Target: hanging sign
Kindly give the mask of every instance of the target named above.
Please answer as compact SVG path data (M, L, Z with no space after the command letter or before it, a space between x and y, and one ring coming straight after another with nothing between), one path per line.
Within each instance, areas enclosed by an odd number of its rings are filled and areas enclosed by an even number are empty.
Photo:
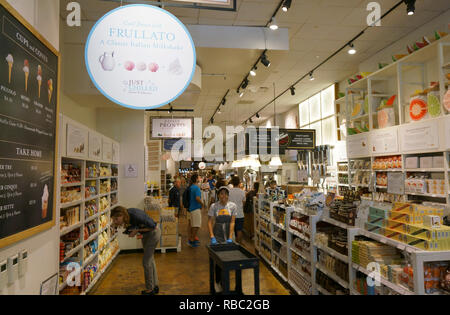
M274 144L278 145L279 154L284 155L286 150L313 150L316 146L316 130L284 129L279 129L278 134L275 138L272 144L272 129L268 128L260 128L254 135L251 133L246 133L246 153L257 152L261 154L264 149L268 155L274 152ZM254 141L249 140L251 135L255 137Z
M184 140L179 138L174 138L176 139L167 139L163 141L163 147L164 151L172 151L172 150L176 145L178 151L183 151L185 150L185 146L186 144Z
M170 139L177 138L175 139L184 138L192 138L193 134L193 127L192 129L193 120L190 118L151 118L151 133L150 137L153 139Z
M122 106L135 109L151 109L163 106L177 99L186 89L192 80L196 66L196 54L193 41L186 27L172 14L158 7L141 4L120 7L106 14L93 27L89 35L85 49L85 60L88 73L97 89L110 100Z
M59 53L4 1L0 0L0 151L0 249L55 226L55 213L56 197L55 192L56 153L58 136L57 132L59 76Z

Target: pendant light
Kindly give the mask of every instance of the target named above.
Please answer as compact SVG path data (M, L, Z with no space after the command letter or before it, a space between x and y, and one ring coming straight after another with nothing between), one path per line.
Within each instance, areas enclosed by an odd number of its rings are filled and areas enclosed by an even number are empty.
M269 26L270 29L273 30L277 30L278 28L278 26L276 22L276 18L274 17L273 17Z
M349 54L352 55L356 54L357 51L356 50L354 47L354 45L355 44L351 43L349 44L350 48L348 51Z

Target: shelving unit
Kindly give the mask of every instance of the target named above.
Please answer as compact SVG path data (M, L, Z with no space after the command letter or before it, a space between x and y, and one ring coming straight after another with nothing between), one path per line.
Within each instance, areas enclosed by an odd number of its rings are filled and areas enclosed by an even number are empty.
M274 264L273 260L279 256L267 242L260 238L255 238L257 251L270 268L299 295L318 294L330 295L331 293L327 291L316 282L316 272L319 270L340 285L344 289L348 289L351 295L361 295L356 289L355 284L357 273L361 272L369 277L374 277L374 272L356 264L352 260L352 245L357 236L362 236L397 249L409 257L414 270L414 291L380 276L378 279L381 285L401 295L425 294L423 270L424 272L424 263L439 261L450 261L450 251L443 252L427 251L422 251L417 248L389 238L385 236L367 231L357 226L350 226L329 217L327 209L316 215L309 216L308 220L310 228L310 239L288 227L293 213L308 214L304 209L293 207L287 207L265 201L261 195L255 201L255 211L258 215L259 219L255 216L255 220L261 220L260 208L266 206L271 210L271 218L273 211L273 207L284 207L286 211L286 236L288 274L286 278ZM316 242L317 226L318 222L325 222L345 230L347 234L347 245L348 249L347 256L333 249ZM318 262L318 254L319 250L348 265L348 282ZM292 255L299 256L310 265L311 275L308 274L293 262ZM310 246L307 252L299 250L293 246L293 239L297 237L304 241L309 240ZM266 233L259 223L254 227L259 226L257 233L276 240L270 233ZM270 249L270 259L261 251L262 246ZM301 289L297 282L300 282L310 289Z
M77 233L79 245L65 254L64 259L59 263L66 263L72 261L79 263L81 270L81 277L84 273L84 268L90 265L97 265L97 270L88 287L84 287L80 294L85 294L89 292L95 284L101 277L111 263L117 256L120 250L117 246L112 246L112 241L116 239L117 234L114 234L110 226L110 212L114 207L118 205L118 177L117 171L119 165L114 163L62 157L60 163L61 168L71 165L76 167L74 172L79 176L81 180L76 182L64 183L60 185L61 189L72 189L76 188L79 192L80 199L72 202L61 203L62 197L57 202L57 208L60 215L66 210L74 207L78 208L76 223L64 228L60 229L60 239L71 233ZM84 247L90 244L94 244L94 252L85 258ZM86 237L84 227L88 224L96 227ZM60 292L67 287L66 281L60 282L59 287ZM102 226L100 219L106 219L106 226ZM115 186L114 191L111 191L111 182L115 182ZM113 199L116 201L114 205L110 205ZM62 217L59 224L60 227L64 219ZM100 237L104 243L100 246ZM104 239L105 233L106 232L107 240ZM108 255L112 256L106 261ZM61 177L60 182L65 179ZM59 277L64 277L61 273ZM103 174L100 170L107 173ZM61 196L61 190L58 195ZM65 173L62 172L62 177Z

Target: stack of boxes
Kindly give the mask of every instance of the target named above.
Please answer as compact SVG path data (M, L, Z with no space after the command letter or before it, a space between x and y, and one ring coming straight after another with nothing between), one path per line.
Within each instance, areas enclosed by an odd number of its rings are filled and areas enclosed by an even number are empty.
M450 227L442 226L444 213L444 209L436 208L413 204L405 203L395 203L391 210L386 210L370 207L369 212L368 221L365 225L365 230L385 236L389 238L415 247L421 250L434 251L439 251L450 250Z
M390 246L373 241L353 241L352 246L352 261L362 267L368 270L378 269L379 267L380 276L395 284L401 285L407 288L413 289L413 280L412 269L402 257L396 249ZM362 288L360 283L356 287L360 293Z
M173 248L178 246L178 220L175 216L176 208L169 208L167 199L158 197L153 197L149 196L144 199L144 209L147 214L157 223L159 223L161 230L161 237L160 244L158 244L158 248Z
M162 210L161 221L161 226L162 238L161 236L162 247L177 247L178 243L178 221L175 215L175 208L166 208Z

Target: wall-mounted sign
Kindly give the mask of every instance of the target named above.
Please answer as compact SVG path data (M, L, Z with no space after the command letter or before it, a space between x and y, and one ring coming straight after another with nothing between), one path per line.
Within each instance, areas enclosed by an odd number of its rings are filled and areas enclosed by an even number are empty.
M112 161L116 163L120 161L120 147L118 143L113 142L112 147Z
M261 154L265 149L267 154L274 152L274 145L278 146L279 154L284 154L286 150L313 150L316 146L316 130L284 129L279 129L278 136L275 136L273 144L272 141L271 128L258 128L254 141L250 140L253 136L251 132L246 134L246 154L249 154L253 152Z
M393 127L386 130L381 130L373 131L370 135L369 140L370 138L370 144L371 148L370 149L372 154L395 153L399 151L398 136L398 131L397 127Z
M0 248L2 248L50 228L55 225L55 185L57 132L59 76L59 53L31 26L4 1L0 0L0 146Z
M369 156L370 152L369 147L369 138L367 133L360 133L362 134L352 135L347 137L347 154L349 158L365 156Z
M112 161L113 157L112 148L112 141L108 139L104 138L103 137L102 141L103 161Z
M166 139L193 138L193 120L190 118L151 118L151 133L150 138L155 139Z
M175 147L177 151L184 151L185 149L186 144L184 139L177 138L175 139L167 139L163 141L163 150L168 151L170 151Z
M401 141L402 151L413 151L426 150L437 149L439 146L439 124L434 120L421 123L414 123L402 126L399 127L400 139Z
M199 4L203 4L218 5L228 6L232 4L232 0L173 0L175 1L182 2L186 2Z
M92 159L98 160L102 159L102 137L96 133L92 132L89 132L89 158Z
M128 164L124 165L124 173L126 178L137 178L138 176L138 166L135 164Z
M66 144L67 156L72 157L86 157L88 149L88 131L85 129L68 123L67 128L67 135Z
M96 88L110 100L122 106L135 109L149 109L161 107L175 100L186 90L194 75L196 64L196 54L193 41L187 29L175 16L159 7L141 4L120 7L106 14L94 25L88 37L85 49L85 59L87 70Z

